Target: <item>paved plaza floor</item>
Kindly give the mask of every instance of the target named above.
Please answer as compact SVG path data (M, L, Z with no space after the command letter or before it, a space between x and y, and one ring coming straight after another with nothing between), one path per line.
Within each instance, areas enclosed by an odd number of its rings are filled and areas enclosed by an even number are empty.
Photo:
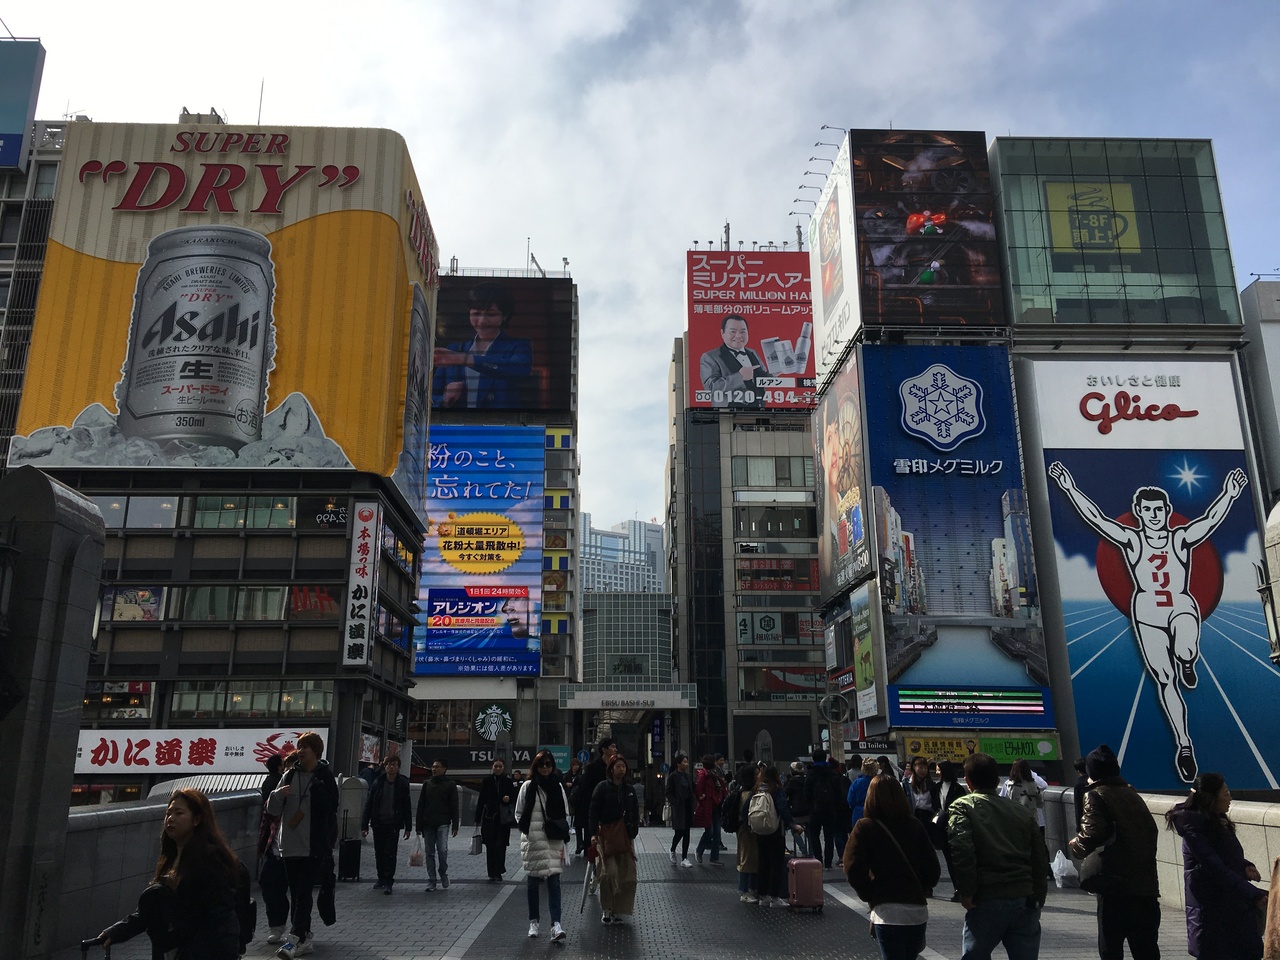
M591 895L580 913L585 869L581 860L569 865L562 878L563 922L568 937L561 943L550 942L545 887L541 896L541 937L529 940L525 876L519 868L518 844L509 847L507 881L493 884L486 879L485 856L468 856L469 834L461 833L451 842L450 887L426 893L426 869L406 867L407 845L403 843L393 896L373 890L375 875L371 837L363 846L362 881L338 884L338 922L330 928L315 923L315 960L504 960L508 958L624 958L774 960L802 957L814 960L875 960L880 955L869 935L866 909L838 870L826 871L826 906L820 914L742 904L738 898L732 852L725 867L695 864L692 869L671 866L666 855L672 832L661 828L644 828L638 839L638 886L635 917L628 925L602 925L597 900ZM1057 890L1053 885L1042 917L1043 933L1040 957L1046 960L1084 960L1097 956L1093 898L1077 889ZM949 900L954 888L944 878L930 900L926 960L955 960L959 957L963 908ZM1165 907L1160 929L1163 960L1187 959L1184 914ZM149 941L143 936L112 949L112 960L150 960ZM259 937L248 947L248 960L269 960L275 948L266 943L266 915L259 905ZM79 949L59 951L55 960L78 960Z

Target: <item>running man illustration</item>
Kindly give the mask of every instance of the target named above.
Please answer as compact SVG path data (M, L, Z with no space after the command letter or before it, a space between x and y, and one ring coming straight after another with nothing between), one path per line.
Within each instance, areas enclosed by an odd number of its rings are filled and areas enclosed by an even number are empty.
M1183 782L1192 782L1198 772L1192 742L1187 729L1187 710L1179 684L1189 690L1197 686L1196 665L1199 655L1201 609L1190 591L1192 550L1216 531L1249 482L1242 469L1233 469L1225 478L1221 492L1202 516L1174 529L1170 525L1173 509L1167 492L1158 487L1141 487L1133 494L1132 509L1139 528L1132 528L1108 517L1076 485L1072 475L1060 461L1049 466L1048 475L1057 482L1085 523L1097 534L1121 550L1133 582L1130 621L1145 668L1156 683L1160 703L1177 744L1175 767Z

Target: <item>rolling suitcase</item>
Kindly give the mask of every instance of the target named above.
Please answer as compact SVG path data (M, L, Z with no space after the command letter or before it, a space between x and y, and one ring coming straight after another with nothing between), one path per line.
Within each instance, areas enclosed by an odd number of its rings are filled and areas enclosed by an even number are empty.
M823 879L823 867L820 859L805 857L792 857L787 862L788 888L788 907L792 909L810 909L816 912L822 912L824 902Z
M339 844L338 866L337 879L344 882L360 881L361 839L342 839Z

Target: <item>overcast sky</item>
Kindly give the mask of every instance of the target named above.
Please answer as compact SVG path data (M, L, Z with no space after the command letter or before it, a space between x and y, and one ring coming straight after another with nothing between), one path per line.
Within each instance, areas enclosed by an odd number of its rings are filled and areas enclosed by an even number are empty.
M682 274L686 249L720 236L728 220L734 240L794 243L803 182L819 186L829 165L808 158L833 155L841 134L821 126L983 130L988 135L1190 137L1213 139L1239 285L1280 267L1280 10L1274 0L1006 2L860 2L856 0L561 0L272 4L228 2L202 6L130 1L117 4L46 0L12 7L1 14L14 35L41 38L47 51L38 118L85 114L98 121L175 122L182 107L201 112L213 106L233 124L256 123L263 80L263 124L391 127L406 136L445 262L456 256L461 267L522 267L527 246L549 271L566 258L579 289L581 320L580 449L583 499L597 526L662 516L668 434L667 377L673 339L683 330Z

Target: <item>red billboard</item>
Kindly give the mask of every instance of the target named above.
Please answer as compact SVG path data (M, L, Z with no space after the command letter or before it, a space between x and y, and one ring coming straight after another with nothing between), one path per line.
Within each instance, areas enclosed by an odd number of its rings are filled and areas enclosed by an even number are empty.
M816 402L809 255L798 251L694 251L687 253L688 334L690 406L729 409L809 409Z

